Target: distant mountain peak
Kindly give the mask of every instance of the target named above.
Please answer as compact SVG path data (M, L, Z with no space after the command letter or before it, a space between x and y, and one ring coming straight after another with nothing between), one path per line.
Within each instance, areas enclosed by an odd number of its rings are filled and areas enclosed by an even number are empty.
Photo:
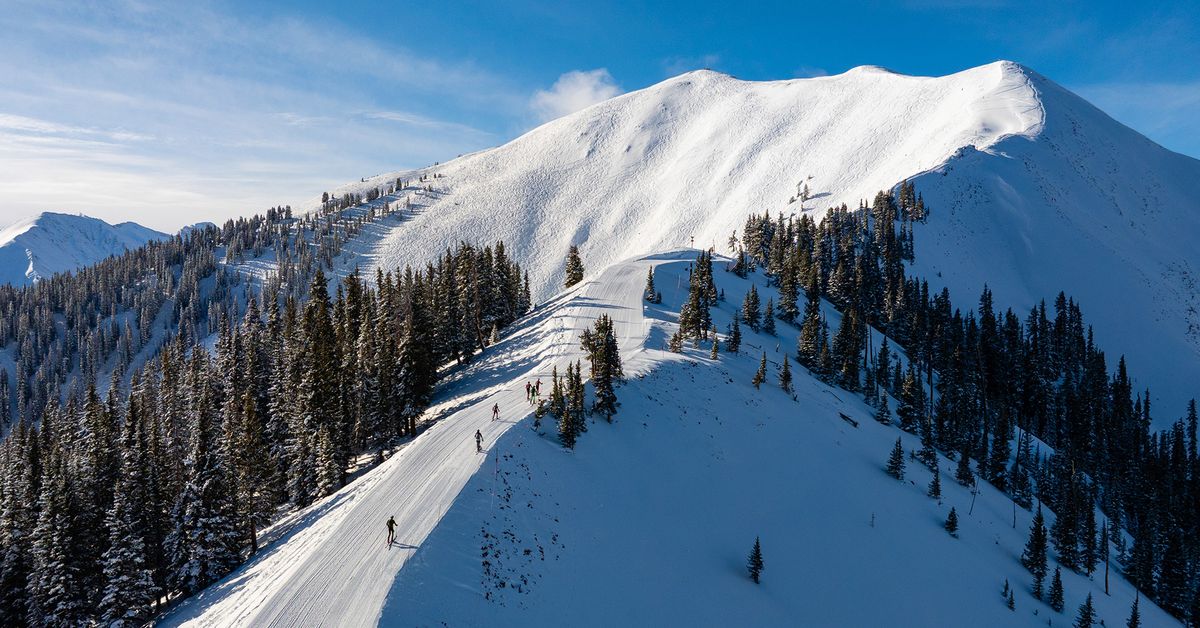
M167 238L168 235L132 222L124 222L114 225L90 216L55 212L43 212L0 229L0 284L27 285L57 273L70 271L96 263L106 258L140 246L150 241Z

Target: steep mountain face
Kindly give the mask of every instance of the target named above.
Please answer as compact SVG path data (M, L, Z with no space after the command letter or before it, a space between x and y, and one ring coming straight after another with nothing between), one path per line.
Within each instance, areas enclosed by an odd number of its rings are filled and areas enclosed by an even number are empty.
M164 239L169 235L129 222L112 225L102 220L86 216L47 212L0 229L0 284L26 285L57 273L69 271L93 264L108 257L140 246L150 241Z
M569 244L579 244L587 267L597 269L627 257L689 244L725 247L730 234L741 228L748 212L823 213L830 205L857 205L862 197L912 178L933 212L916 233L916 270L927 276L934 290L949 286L957 304L972 304L986 282L991 285L997 304L1023 316L1041 299L1051 307L1060 290L1076 297L1114 366L1118 354L1126 355L1139 386L1151 385L1163 418L1174 420L1200 373L1200 318L1195 274L1200 267L1200 251L1191 245L1200 231L1194 199L1200 198L1200 162L1163 149L1031 70L1010 62L999 62L942 77L908 77L865 66L837 76L774 82L748 82L708 71L692 72L597 105L538 128L505 145L422 170L384 174L333 192L365 192L397 179L430 175L416 216L373 243L367 257L384 268L422 261L428 253L461 240L504 239L530 273L535 300L552 295L562 279L562 259ZM810 186L811 198L800 207L797 184Z

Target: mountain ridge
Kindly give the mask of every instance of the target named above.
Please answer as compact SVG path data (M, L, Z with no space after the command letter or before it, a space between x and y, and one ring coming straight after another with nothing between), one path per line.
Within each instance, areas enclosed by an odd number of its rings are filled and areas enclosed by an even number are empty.
M28 285L57 273L70 271L96 263L112 255L119 254L154 240L160 240L170 236L130 221L113 224L86 215L54 212L43 212L0 228L0 284L8 283L18 286Z

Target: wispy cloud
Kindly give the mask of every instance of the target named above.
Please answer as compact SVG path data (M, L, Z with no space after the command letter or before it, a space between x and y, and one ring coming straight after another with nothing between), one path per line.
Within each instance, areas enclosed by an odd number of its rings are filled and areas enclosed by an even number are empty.
M281 203L299 203L345 181L393 168L414 167L496 143L490 128L503 126L528 112L528 90L470 63L426 57L332 24L315 25L296 18L248 20L213 10L210 5L114 3L80 4L48 0L44 3L17 3L0 13L0 77L0 192L0 223L47 209L82 211L106 218L138 220L164 230L201 219L219 220Z
M577 111L621 94L623 90L617 85L607 69L603 68L589 71L573 71L562 74L549 90L538 90L531 99L531 107L540 120L549 121Z

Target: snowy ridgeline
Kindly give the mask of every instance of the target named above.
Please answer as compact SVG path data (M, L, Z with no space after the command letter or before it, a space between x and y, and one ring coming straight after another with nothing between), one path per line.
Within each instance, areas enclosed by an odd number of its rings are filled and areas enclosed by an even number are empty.
M262 625L267 623L367 625L845 625L850 626L1069 625L1088 592L1107 626L1122 624L1135 594L1114 566L1107 596L1101 570L1090 579L1064 569L1065 614L1031 597L1031 575L1018 563L1033 516L983 482L977 495L954 481L954 463L940 457L941 501L926 496L932 472L909 458L903 482L886 475L884 466L897 436L909 452L919 448L918 438L872 420L875 411L857 395L829 387L792 362L795 395L784 394L776 380L784 355L794 355L797 331L780 323L777 338L744 330L741 352L709 358L709 342L680 354L664 351L687 292L688 252L617 264L537 310L477 362L451 377L432 411L443 418L434 427L360 480L266 533L277 541L241 569L177 609L162 625ZM617 322L628 382L617 390L622 405L612 425L593 419L573 452L562 449L549 422L535 433L523 395L523 384L579 358L578 334L603 312ZM776 295L759 273L740 280L717 263L716 281L727 297L712 312L722 330L753 281L764 299ZM756 537L761 538L766 567L757 586L750 581L744 564ZM663 303L655 306L639 299L646 270L652 264ZM1141 606L1144 625L1178 625L1145 598ZM764 350L769 360L767 381L757 391L750 383ZM393 514L399 523L396 546L384 545L384 521ZM951 506L959 516L957 538L943 528ZM1014 588L1014 611L1001 595L1006 580ZM483 432L485 452L476 455L471 433ZM491 421L492 404L502 407L502 420ZM832 325L840 317L826 306Z
M111 225L101 220L85 216L47 212L0 229L0 284L26 285L60 272L66 272L94 264L104 259L141 246L151 241L164 239L169 236L131 222Z
M934 291L948 286L956 302L969 307L988 283L1000 308L1012 307L1022 317L1042 299L1051 304L1060 290L1076 297L1112 361L1125 354L1139 389L1151 388L1162 426L1180 415L1200 376L1200 247L1200 215L1191 210L1200 194L1200 161L1163 149L1032 70L1010 62L998 62L941 77L911 77L865 66L836 76L768 82L743 81L711 71L692 72L593 106L535 129L505 145L417 171L384 174L332 191L364 193L396 180L437 174L420 216L369 244L368 263L391 269L408 263L423 264L429 253L459 242L503 239L530 274L535 303L551 297L562 284L561 256L569 244L578 244L591 268L681 246L721 246L750 212L816 213L846 203L853 209L863 197L912 179L931 210L928 222L917 226L915 272L928 278ZM796 198L808 186L808 201Z

